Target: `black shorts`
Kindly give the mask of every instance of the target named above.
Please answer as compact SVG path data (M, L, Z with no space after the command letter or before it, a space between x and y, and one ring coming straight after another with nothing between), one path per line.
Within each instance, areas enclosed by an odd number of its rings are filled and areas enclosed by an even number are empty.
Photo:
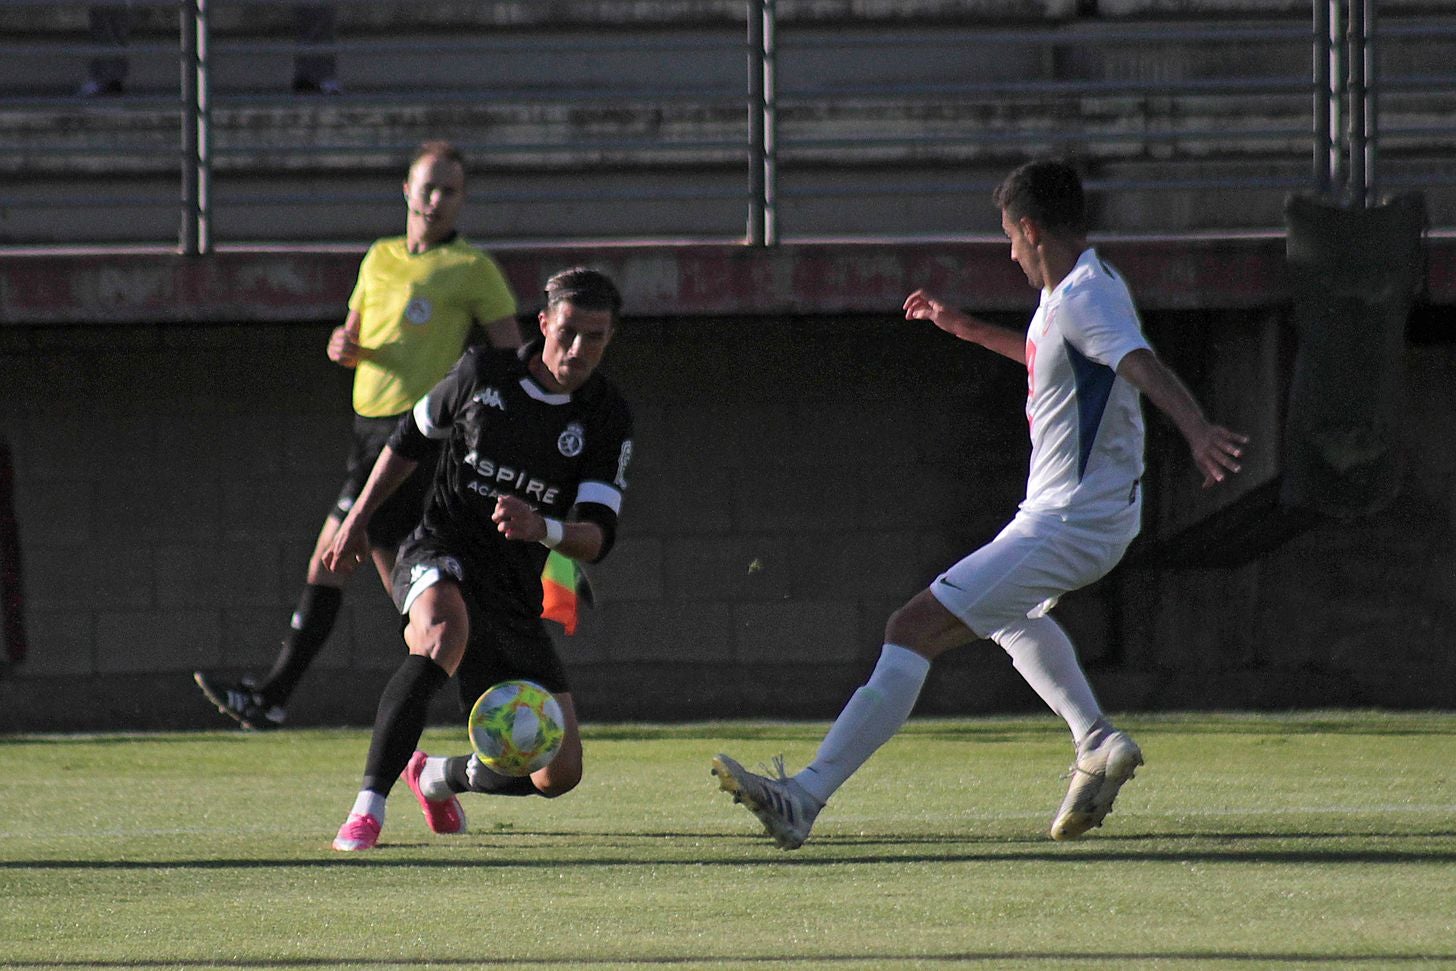
M413 536L401 547L392 578L393 599L406 625L409 604L418 593L439 582L454 582L460 590L468 612L470 635L456 677L462 710L467 712L481 694L498 682L521 677L538 683L553 693L570 692L570 685L565 670L541 618L495 608L483 602L471 580L472 569L482 568L436 545L429 536Z
M371 519L367 531L371 546L393 552L420 521L435 469L422 463L379 508ZM379 456L399 422L400 416L376 418L363 417L355 414L352 443L347 463L346 479L330 515L341 521L347 515L363 488Z

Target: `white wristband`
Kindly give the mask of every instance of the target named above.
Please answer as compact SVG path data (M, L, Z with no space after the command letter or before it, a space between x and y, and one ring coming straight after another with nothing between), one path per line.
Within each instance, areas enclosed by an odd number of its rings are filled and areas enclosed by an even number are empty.
M561 520L550 517L542 516L546 532L545 536L538 542L549 548L554 548L560 545L564 538L564 524Z

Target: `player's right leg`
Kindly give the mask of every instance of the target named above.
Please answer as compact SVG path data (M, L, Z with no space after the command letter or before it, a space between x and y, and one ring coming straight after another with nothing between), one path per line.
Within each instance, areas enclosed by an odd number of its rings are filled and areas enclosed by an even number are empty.
M718 778L720 789L731 794L735 804L741 804L757 817L767 833L782 850L798 849L806 840L823 804L812 798L799 784L784 774L782 758L775 759L777 778L750 772L730 757L721 753L713 758L711 772Z
M430 700L458 666L469 636L469 615L458 584L439 570L421 576L417 584L404 593L402 606L409 612L404 637L410 652L382 691L360 792L333 844L336 850L352 851L373 848L384 823L385 802L393 786L409 765L426 725Z
M899 730L911 713L930 666L930 658L974 636L927 591L923 591L893 615L886 627L886 640L879 660L867 683L855 692L822 742L813 760L804 770L790 778L778 767L779 778L749 772L725 754L714 759L712 770L722 788L753 813L782 849L795 849L806 840L820 809L845 781Z

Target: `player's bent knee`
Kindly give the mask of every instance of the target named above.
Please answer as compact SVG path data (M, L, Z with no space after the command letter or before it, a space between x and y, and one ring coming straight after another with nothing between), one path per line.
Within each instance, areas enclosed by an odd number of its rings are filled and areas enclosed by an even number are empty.
M889 618L885 626L884 636L885 642L902 646L919 652L922 644L928 640L926 629L912 602L896 610Z
M890 615L885 628L885 642L908 648L932 660L947 649L976 639L976 635L948 610L928 591L923 591Z
M554 764L537 773L531 780L540 794L549 799L565 795L577 787L582 777L581 765L563 767L559 771Z
M579 784L583 775L583 765L582 752L578 741L574 745L572 739L568 739L558 756L549 764L532 775L532 782L540 793L547 798L555 798L569 792Z
M465 650L465 637L448 623L417 625L412 619L405 632L405 639L408 650L412 654L428 657L445 670L448 674L453 675L458 667Z

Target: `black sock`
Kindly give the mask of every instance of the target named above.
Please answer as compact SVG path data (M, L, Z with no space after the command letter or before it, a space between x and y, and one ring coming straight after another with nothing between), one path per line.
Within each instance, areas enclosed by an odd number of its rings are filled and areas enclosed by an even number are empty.
M446 778L450 789L456 793L470 791L493 795L528 796L540 794L529 776L507 776L491 770L478 760L470 756L460 756L447 759L445 769Z
M434 694L448 679L449 675L430 658L411 654L401 664L381 694L370 748L367 756L362 788L387 795L412 756L426 725L430 700Z
M293 617L290 632L271 671L254 689L268 706L285 704L331 632L342 602L343 592L341 588L310 584L305 586Z

